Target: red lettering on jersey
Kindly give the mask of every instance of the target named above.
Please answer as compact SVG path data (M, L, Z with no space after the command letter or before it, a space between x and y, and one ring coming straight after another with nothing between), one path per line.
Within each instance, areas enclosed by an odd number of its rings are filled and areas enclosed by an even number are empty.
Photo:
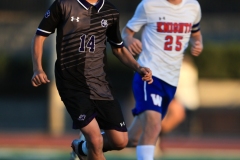
M157 22L157 32L164 32L164 22Z
M178 33L183 33L184 27L185 24L183 23L179 23L179 26Z
M178 33L179 24L177 23L173 23L173 31L174 33Z
M164 24L164 31L167 33L172 33L173 29L172 27L172 23L171 22L167 22L165 23Z
M192 25L191 23L186 23L185 26L186 28L185 33L189 33L191 31Z
M166 33L187 33L191 32L192 24L190 23L178 23L174 22L176 23L168 22L157 22L157 32Z

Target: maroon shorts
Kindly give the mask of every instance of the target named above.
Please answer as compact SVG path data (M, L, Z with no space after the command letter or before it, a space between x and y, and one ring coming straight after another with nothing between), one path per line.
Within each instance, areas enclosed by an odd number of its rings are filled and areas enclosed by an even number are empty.
M65 106L73 121L73 129L79 129L84 127L90 123L94 118L96 119L99 125L100 129L106 130L110 130L113 129L119 131L126 132L127 130L125 122L123 116L121 108L117 100L93 100L89 98L86 94L78 92L67 97L61 97L62 100Z

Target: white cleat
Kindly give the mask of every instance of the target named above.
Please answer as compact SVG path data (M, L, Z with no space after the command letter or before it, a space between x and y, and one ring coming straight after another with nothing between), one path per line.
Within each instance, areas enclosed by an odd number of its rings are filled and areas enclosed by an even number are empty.
M80 160L74 151L73 150L70 154L70 160Z
M82 133L79 139L81 141L86 141L85 137Z
M70 160L83 160L87 159L87 156L85 156L79 153L78 150L79 144L83 142L81 141L86 141L85 137L82 133L79 139L77 139L73 140L72 144L71 146L73 150L70 154L71 154ZM105 131L101 130L101 134L104 134L104 132Z
M71 146L73 150L73 152L77 155L80 160L86 160L87 158L88 157L84 155L79 153L78 149L79 145L80 144L84 142L85 141L78 139L76 139L72 141L72 145Z

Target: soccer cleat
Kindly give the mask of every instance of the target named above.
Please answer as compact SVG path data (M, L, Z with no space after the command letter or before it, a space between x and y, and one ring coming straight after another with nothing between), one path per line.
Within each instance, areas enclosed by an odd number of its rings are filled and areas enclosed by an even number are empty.
M78 139L76 139L72 141L72 145L71 146L73 150L73 152L77 155L80 160L86 160L87 158L87 157L83 152L79 153L79 147L81 147L83 142L85 141Z
M70 159L68 160L79 160L78 156L77 155L73 150L70 154Z
M79 139L81 141L86 141L85 137L82 133Z

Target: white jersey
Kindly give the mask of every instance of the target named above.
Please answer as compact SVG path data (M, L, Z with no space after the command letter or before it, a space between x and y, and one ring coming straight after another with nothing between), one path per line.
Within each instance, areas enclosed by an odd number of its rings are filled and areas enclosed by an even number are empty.
M132 19L128 21L127 26L129 28L135 32L138 32L143 26L142 41L142 51L139 57L138 61L141 66L149 67L152 71L153 75L154 76L164 81L173 86L177 86L178 82L183 55L184 50L187 48L191 33L199 31L200 27L199 23L201 18L201 9L198 1L194 0L182 0L181 4L177 5L173 5L166 0L142 0L138 6Z

